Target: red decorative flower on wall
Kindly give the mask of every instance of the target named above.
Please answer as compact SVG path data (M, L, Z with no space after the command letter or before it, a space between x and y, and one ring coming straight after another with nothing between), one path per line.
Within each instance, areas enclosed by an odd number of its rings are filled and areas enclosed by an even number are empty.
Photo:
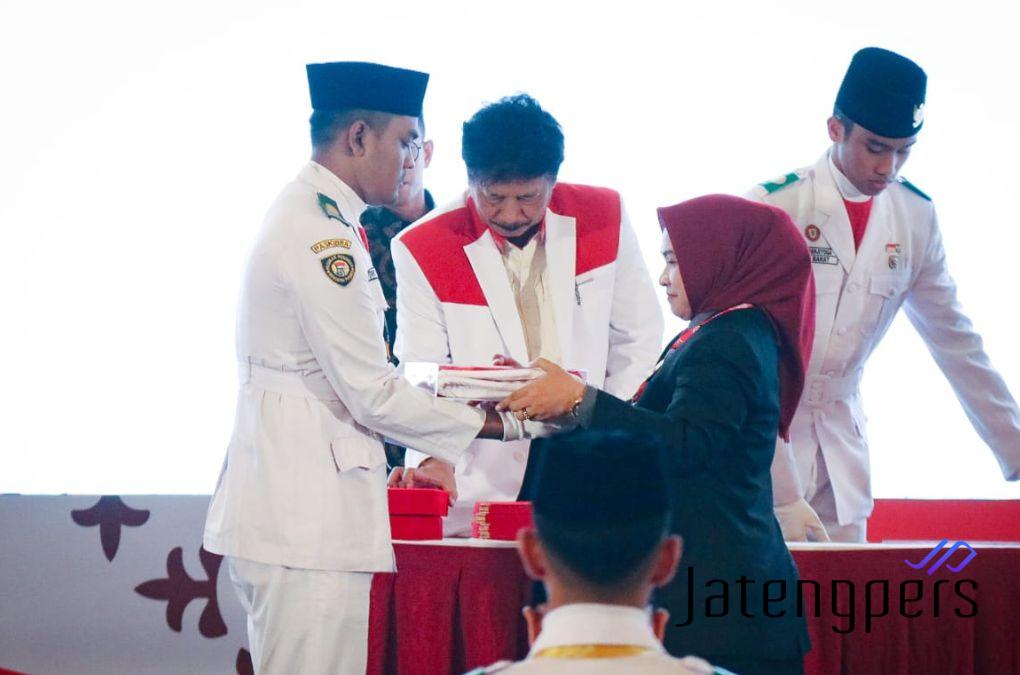
M88 509L78 510L73 510L71 514L73 521L80 526L87 527L99 526L100 538L103 551L108 561L112 561L116 554L119 546L122 526L139 527L147 522L151 513L147 510L139 510L130 508L117 496L102 496L98 502Z
M167 559L167 577L144 582L135 588L136 592L147 598L167 601L166 618L168 626L176 632L181 632L183 613L191 601L203 598L207 600L199 620L199 633L205 637L210 638L221 637L227 633L227 628L219 610L217 596L217 577L222 560L222 556L208 552L203 548L198 549L201 562L208 579L200 581L191 578L184 568L182 547L176 547L169 552Z
M235 670L238 675L254 675L254 670L250 652L248 650L241 648L238 653L235 664Z

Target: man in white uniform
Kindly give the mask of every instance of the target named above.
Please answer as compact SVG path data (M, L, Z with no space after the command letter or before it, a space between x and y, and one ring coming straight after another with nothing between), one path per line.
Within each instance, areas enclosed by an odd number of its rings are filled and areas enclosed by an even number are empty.
M662 345L663 320L651 279L618 194L614 190L556 182L565 143L559 123L531 97L521 93L481 108L463 127L462 153L468 172L468 193L401 232L391 244L398 286L398 335L395 351L400 360L487 366L498 353L525 364L541 356L568 368L586 371L589 383L628 399L651 371ZM512 452L493 452L484 440L472 445L457 464L458 501L443 524L446 535L468 535L473 506L478 501L512 501L518 497L529 461L529 442L515 443ZM405 463L421 473L450 472L422 452L408 451Z
M804 393L791 429L791 446L778 446L773 472L777 516L788 539L803 539L816 511L834 541L864 541L872 505L868 449L859 386L864 364L902 306L943 372L980 437L991 447L1008 481L1020 479L1020 411L1002 379L992 367L978 336L956 298L956 285L950 276L931 198L898 175L923 124L926 75L914 62L887 50L868 47L855 54L838 93L828 130L833 145L815 164L760 185L748 196L785 209L802 230L812 254L817 293L815 344Z
M453 463L477 434L499 439L504 432L500 418L465 406L442 401L410 386L388 363L382 328L385 302L358 223L366 204L392 203L402 179L420 151L417 122L428 78L427 74L364 63L309 64L307 72L314 111L311 120L313 157L270 207L246 269L239 308L237 347L241 383L234 430L205 524L204 547L227 557L230 574L247 613L250 646L256 673L364 673L366 659L369 592L373 572L394 570L388 518L382 434Z
M519 553L527 574L546 586L548 601L542 608L524 608L531 646L527 659L517 663L501 662L470 674L497 673L644 674L707 675L726 672L697 657L674 658L664 650L661 640L669 615L663 610L652 612L649 604L653 589L670 582L676 571L681 551L681 537L669 534L670 516L669 495L657 444L625 433L585 432L551 439L535 474L534 507L535 527L521 530L518 535ZM614 467L611 481L606 479L604 467Z

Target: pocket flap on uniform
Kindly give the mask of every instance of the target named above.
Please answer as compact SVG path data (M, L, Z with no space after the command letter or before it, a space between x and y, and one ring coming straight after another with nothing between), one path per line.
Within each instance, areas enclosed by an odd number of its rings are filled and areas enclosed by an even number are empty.
M343 472L355 469L373 470L385 464L386 458L382 444L375 439L359 435L345 435L336 437L331 441L330 446L334 461L339 472Z
M906 288L907 280L904 275L892 274L880 274L871 276L870 283L870 293L888 298L896 297L903 294Z

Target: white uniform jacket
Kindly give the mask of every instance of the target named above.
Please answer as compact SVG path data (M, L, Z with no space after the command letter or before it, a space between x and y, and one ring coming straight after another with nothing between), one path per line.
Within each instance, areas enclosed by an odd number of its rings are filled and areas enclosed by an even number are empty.
M246 267L236 329L241 385L235 423L223 469L210 504L203 545L213 552L270 564L336 571L392 571L393 563L387 505L385 456L379 432L454 462L483 425L481 411L437 399L405 382L388 362L381 324L385 301L367 251L355 227L364 205L352 190L324 167L311 162L272 204Z
M842 526L866 518L872 510L869 458L859 386L864 363L887 330L901 305L950 383L979 436L991 447L1007 479L1020 478L1020 413L1002 378L991 366L978 335L957 300L955 283L949 274L935 211L929 198L902 179L875 197L859 251L855 251L852 228L826 154L816 164L754 189L749 197L783 208L803 232L812 255L816 284L816 331L806 385L791 430L793 460L801 483L808 483L817 447L821 449L832 484L839 522ZM783 471L773 471L778 504L805 494L790 495L791 487L781 478Z
M555 186L545 219L546 270L562 363L567 368L586 370L590 383L623 398L630 397L650 373L662 345L663 320L652 282L617 192L606 189L560 183ZM525 364L529 360L522 323L500 251L486 224L481 220L472 202L463 197L402 231L390 245L396 272L398 323L396 354L401 360L490 366L495 353L508 355ZM528 455L529 441L520 441L496 456L489 441L475 441L455 467L459 498L444 525L447 534L467 534L474 502L515 500L520 490ZM425 456L409 450L406 463L415 467Z

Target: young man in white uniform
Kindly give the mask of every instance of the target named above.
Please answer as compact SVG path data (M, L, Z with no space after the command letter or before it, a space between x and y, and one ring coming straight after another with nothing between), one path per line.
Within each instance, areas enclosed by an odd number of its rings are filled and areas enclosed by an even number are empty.
M479 410L439 400L410 386L388 363L382 327L385 302L358 221L366 204L392 203L405 172L411 170L420 149L417 123L428 78L427 74L364 63L309 64L307 72L312 102L312 159L271 205L248 262L239 306L237 345L241 385L234 429L223 469L210 504L204 538L205 549L226 556L231 577L247 613L251 653L257 673L363 673L366 664L369 591L373 572L394 570L387 509L385 465L382 435L422 448L444 461L455 462L475 436L502 437L502 420Z
M956 286L949 274L934 207L929 197L898 175L923 124L926 74L911 60L884 49L866 48L855 54L839 90L828 129L833 145L815 164L760 185L748 196L785 209L802 230L812 254L817 294L815 343L804 393L791 429L791 447L778 446L773 478L778 515L788 540L803 539L816 511L833 541L864 541L872 505L869 458L859 386L864 364L902 306L943 372L980 437L991 447L1008 481L1020 479L1020 411L1002 379L992 367L978 335L956 299Z
M528 575L545 584L548 600L544 606L524 608L531 648L526 659L517 663L503 662L469 673L524 673L708 675L728 672L696 657L676 658L665 652L661 640L669 616L664 610L653 611L649 603L654 589L669 582L676 572L681 552L681 537L669 534L670 500L657 444L623 433L584 432L547 440L547 451L536 469L534 497L534 526L518 533L519 553ZM606 466L614 467L611 481L605 478Z

